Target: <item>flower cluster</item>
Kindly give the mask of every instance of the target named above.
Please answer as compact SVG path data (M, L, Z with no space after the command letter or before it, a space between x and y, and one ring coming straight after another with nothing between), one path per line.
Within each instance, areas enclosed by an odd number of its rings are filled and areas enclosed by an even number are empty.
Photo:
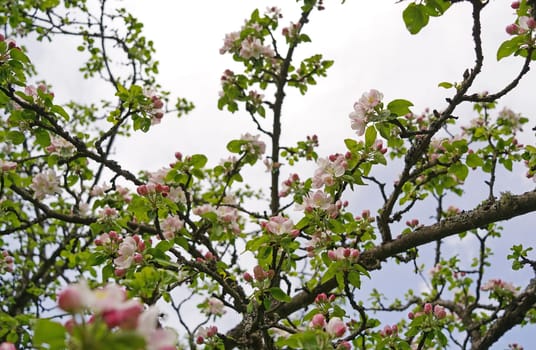
M283 181L279 195L281 197L285 197L289 195L292 189L299 185L300 183L300 179L298 174L294 173L290 174L287 180Z
M140 264L143 260L143 256L142 254L146 247L145 242L137 235L123 237L115 231L109 231L98 236L93 243L108 255L115 256L114 263L116 267L115 272L117 276L121 276L125 274L126 270L132 266L132 264Z
M217 207L217 208L210 204L204 204L200 206L194 208L192 212L196 215L202 216L208 213L212 213L216 214L217 219L218 223L229 229L231 231L238 234L242 231L239 224L240 220L240 216L238 210L230 205L234 204L232 199L228 199L227 202L225 199L223 204Z
M253 58L258 59L262 57L274 57L275 53L273 49L268 46L264 46L262 42L259 38L251 37L246 37L241 43L239 54L242 58L247 59Z
M332 197L328 194L321 190L318 190L313 193L309 193L303 198L303 202L300 204L296 204L295 209L300 211L311 212L317 209L325 211L330 218L336 218L339 214L340 208L347 206L349 202L338 200L334 202L333 201Z
M412 320L423 315L432 315L439 320L443 319L447 316L445 308L441 306L436 304L435 306L430 303L425 303L423 307L423 311L420 311L416 313L410 312L408 313L408 317L411 321Z
M32 179L32 183L30 187L34 192L34 197L39 200L44 199L47 195L51 195L62 192L59 186L60 182L60 178L52 168L35 175Z
M509 24L506 28L506 32L511 35L515 35L524 34L533 31L536 27L536 21L533 17L525 16L520 16L516 23ZM519 8L519 1L515 1L510 5L515 9Z
M200 327L196 334L196 343L200 345L205 343L207 339L209 339L217 335L218 329L216 326L211 326L206 328L202 326L203 327Z
M345 156L340 154L334 154L326 158L319 158L317 162L318 167L315 171L313 178L312 187L315 188L319 188L325 185L330 186L335 183L335 179L342 176L346 172L348 165Z
M5 42L7 45L6 49L8 50L5 52L0 54L0 64L7 62L10 58L9 50L14 49L19 49L16 43L13 39L6 39L4 35L0 33L0 42Z
M5 161L1 159L0 160L0 171L3 172L4 172L16 169L17 165L17 163L10 161Z
M57 294L57 304L63 310L73 315L65 326L71 334L76 335L72 330L77 327L84 327L86 323L103 322L107 325L108 329L114 331L133 331L145 340L147 350L167 350L176 349L177 336L175 332L170 329L158 328L158 310L154 307L145 308L141 302L135 299L127 299L125 290L117 285L109 284L102 288L94 290L90 289L85 281L69 285ZM79 321L75 315L83 315L85 311L91 312L92 316L89 321Z
M329 335L333 337L342 337L345 333L347 329L346 325L341 319L337 317L331 317L326 324L326 317L322 314L319 313L314 315L309 325L312 328L324 328Z
M151 125L155 125L160 123L164 115L164 109L163 111L164 104L163 100L154 91L150 90L146 90L145 95L149 100L149 104L145 111L151 118Z
M230 33L225 35L223 46L219 50L220 54L230 53L237 54L242 58L247 60L252 58L257 59L265 57L270 58L274 57L276 55L274 50L269 45L264 45L262 35L261 34L263 27L256 23L251 24L247 23L239 31ZM272 19L272 21L277 21L281 16L280 10L274 7L268 9L267 13L265 16ZM247 36L243 37L241 33L246 31L249 33Z
M61 157L69 157L73 155L75 151L75 146L71 143L63 138L58 136L59 137L52 137L50 145L44 149L48 152L57 155Z
M221 300L214 297L210 297L205 301L204 306L204 312L208 315L219 316L223 316L221 315L225 314L226 310L224 310L224 304Z
M294 224L292 220L288 218L279 215L277 216L270 217L269 221L263 223L262 225L266 230L268 232L277 235L281 236L282 235L289 234L296 237L299 232L294 229Z
M165 219L160 222L160 226L164 237L169 240L173 239L174 238L176 233L184 227L184 221L179 218L178 216L174 215L170 215Z
M339 247L333 250L329 250L327 253L329 259L333 261L345 260L354 261L358 259L360 254L359 250L358 250L354 248L349 248Z
M506 282L500 279L490 279L485 283L481 286L481 290L484 291L507 291L513 294L517 294L518 290L514 285L508 282Z
M365 131L367 123L370 121L370 117L375 113L375 107L378 106L383 98L383 94L377 90L371 89L368 93L364 93L359 100L353 105L354 111L349 114L349 118L351 119L351 128L356 131L359 136L363 135Z
M380 336L384 337L388 337L392 336L396 337L398 334L398 326L395 324L391 326L387 325L379 332Z
M242 151L251 154L255 155L259 158L265 153L266 147L265 143L264 142L259 140L260 136L261 135L252 135L248 133L245 134L240 137L240 140L244 141L248 141L242 146Z
M253 269L253 277L249 272L245 272L243 275L244 280L250 283L254 282L254 280L260 282L271 279L274 275L275 274L274 270L269 270L267 271L263 269L260 265L256 265Z
M1 252L0 257L0 273L4 271L4 270L8 272L12 272L14 267L14 259L13 257L9 255L9 252L5 250Z
M282 35L289 41L293 40L299 33L301 28L301 24L299 23L295 23L291 22L288 26L283 28L282 31Z

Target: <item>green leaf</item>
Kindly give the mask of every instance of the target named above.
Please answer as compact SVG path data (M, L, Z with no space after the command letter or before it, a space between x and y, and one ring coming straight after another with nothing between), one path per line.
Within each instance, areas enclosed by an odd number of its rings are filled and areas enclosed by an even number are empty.
M441 82L437 85L440 87L444 87L442 88L449 89L451 88L455 85L449 82Z
M235 153L240 153L241 151L242 146L244 142L240 140L232 140L227 144L227 148L230 152Z
M60 324L56 322L51 321L47 319L39 319L36 323L34 328L33 345L37 348L42 348L46 344L48 349L53 350L57 349L58 350L66 349L65 339L66 331L64 327Z
M365 143L366 147L371 147L373 146L377 136L377 132L374 126L372 124L371 126L367 127L365 134Z
M471 153L467 155L466 163L468 167L474 168L482 166L484 163L483 159L481 157L474 153Z
M277 300L283 302L289 302L291 301L291 297L284 292L283 290L278 287L273 287L269 289L269 290L272 296Z
M62 107L58 105L55 105L51 107L51 112L52 112L59 115L65 119L67 121L71 120L70 119L70 118L66 111Z
M23 133L19 131L14 130L7 132L7 139L16 145L22 144L25 140L26 139Z
M429 15L425 6L420 4L410 3L403 13L403 19L405 23L406 27L411 34L416 34L424 27L428 24L429 19Z
M520 47L525 41L525 36L517 36L513 38L502 43L499 48L497 52L497 61L498 61L513 54L520 49Z
M206 165L207 161L208 160L206 156L201 154L196 154L191 156L191 163L194 168L198 169L202 168Z
M398 116L403 116L411 112L409 108L409 107L413 106L412 102L402 99L397 99L390 102L387 107L391 113L393 113L397 115Z
M468 174L468 167L461 163L460 162L452 164L449 170L451 173L455 174L458 179L462 181L464 181L466 178Z
M37 144L41 145L39 146L45 147L49 146L51 143L51 141L49 133L44 129L39 128L34 131L34 136L35 134Z
M361 285L360 276L356 271L350 271L348 274L348 280L350 283L351 284L357 288L360 288Z

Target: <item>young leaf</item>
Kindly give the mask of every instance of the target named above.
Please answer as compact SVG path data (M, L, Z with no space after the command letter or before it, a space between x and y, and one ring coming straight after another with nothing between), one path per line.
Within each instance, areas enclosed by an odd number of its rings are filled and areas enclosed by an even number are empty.
M406 27L411 34L416 34L424 27L428 24L429 19L429 15L427 11L425 6L420 4L411 3L403 12L403 19L405 23Z

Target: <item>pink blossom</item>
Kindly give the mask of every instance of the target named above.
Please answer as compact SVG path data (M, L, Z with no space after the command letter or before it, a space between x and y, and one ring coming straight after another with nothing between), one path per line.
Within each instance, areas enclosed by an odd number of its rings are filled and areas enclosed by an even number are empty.
M60 178L56 174L53 168L39 173L35 175L32 180L30 187L34 192L34 197L39 200L44 199L48 195L50 195L61 192L59 185Z
M343 336L346 331L346 326L344 322L339 318L338 317L334 317L332 318L331 318L326 326L326 332L332 336L336 337L340 337Z
M224 303L220 300L216 298L212 297L207 300L207 309L205 310L207 314L212 315L220 316L224 314L226 312L224 309Z
M118 269L127 269L133 264L134 260L134 256L138 249L138 245L134 238L129 236L124 239L119 246L118 253L118 257L114 259L114 263Z
M225 54L225 53L233 50L235 43L240 37L240 32L232 32L230 33L225 35L224 41L224 45L219 49L220 54Z
M125 290L121 287L115 284L109 284L104 287L94 290L91 295L88 301L88 305L94 313L100 314L106 311L115 310L130 306L128 305L124 305L126 298L126 294Z
M309 325L310 327L315 328L323 328L325 325L326 324L324 315L320 313L314 315Z
M314 174L312 188L319 188L325 185L329 186L334 184L336 178L341 177L345 172L348 166L345 157L342 155L337 154L332 156L329 158L319 158L317 162L318 169L317 167Z
M0 344L0 350L16 350L16 348L14 344L9 342L2 342L4 343Z
M186 195L184 191L179 187L175 187L171 186L169 190L167 198L173 202L178 203L186 203Z
M3 172L12 170L16 169L18 163L10 161L5 161L0 159L0 170Z
M103 221L108 221L116 219L118 217L118 213L117 209L113 208L110 207L106 205L99 213L100 220Z
M261 41L259 38L247 37L241 43L239 55L245 59L254 58L258 59L262 56L270 57L274 57L275 53L271 47L267 46L263 46Z
M296 204L295 209L297 210L304 211L308 212L314 209L328 210L332 204L332 198L326 193L321 190L317 190L316 192L307 194L303 199L303 204Z
M62 157L69 157L73 155L75 151L75 147L73 144L61 137L57 136L51 138L51 144L44 149L48 152Z
M517 288L512 284L508 282L506 282L500 279L491 279L485 283L481 286L481 290L484 291L497 290L501 290L508 291L514 294L517 294L518 288Z
M66 286L63 290L58 293L57 298L57 303L59 307L63 310L71 313L80 311L91 304L92 296L91 291L84 280L81 280L80 282Z
M261 135L252 135L248 133L245 134L239 139L245 141L249 141L247 143L242 146L242 151L250 153L254 155L256 155L260 158L261 155L265 153L266 146L264 142L259 140L260 136Z
M363 135L365 131L366 125L369 120L369 116L374 112L374 108L380 103L383 98L383 94L377 90L372 89L367 93L363 93L359 100L354 104L354 111L350 113L349 117L351 120L351 128L356 131L359 136Z
M333 261L342 260L355 260L359 257L360 253L357 249L353 248L338 247L337 249L331 250L328 251L328 258Z
M267 231L277 235L282 235L291 233L294 227L293 221L290 219L279 215L270 218L268 222L266 223L266 227Z
M111 187L109 184L105 184L105 183L99 186L99 185L94 186L91 190L90 193L92 196L103 196L105 195L107 191L111 189Z
M160 223L161 228L163 232L164 237L167 239L173 239L178 231L183 228L184 224L184 223L178 216L174 215L170 216L169 216Z

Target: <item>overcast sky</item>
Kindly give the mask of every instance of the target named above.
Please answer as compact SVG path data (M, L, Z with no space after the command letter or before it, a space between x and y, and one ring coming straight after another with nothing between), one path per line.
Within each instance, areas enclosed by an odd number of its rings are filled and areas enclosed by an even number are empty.
M354 103L364 91L374 88L383 92L386 101L398 98L411 100L417 113L427 107L440 110L447 106L443 99L453 92L436 87L442 81L460 81L464 70L473 66L474 59L469 4L455 4L442 18L432 18L428 26L416 36L409 35L400 16L406 3L396 4L394 0L349 0L342 6L339 1L326 0L326 11L314 13L304 30L312 39L312 43L300 46L298 56L303 57L321 52L326 58L335 60L335 64L328 72L328 77L320 79L304 98L296 92L289 92L283 114L283 139L288 145L316 133L320 140L319 154L324 156L335 152L345 152L343 138L355 138L348 116ZM117 158L131 170L156 170L172 161L174 152L179 150L185 154L206 153L213 165L226 156L225 143L255 129L246 114L222 112L216 108L221 74L227 68L236 68L230 56L218 54L226 33L238 30L255 7L265 10L267 5L276 5L283 9L283 25L299 19L299 11L295 1L225 0L212 1L152 0L129 0L122 3L145 24L145 35L154 41L160 66L160 84L174 96L186 97L195 103L196 110L179 120L169 115L147 134L138 134L116 146ZM471 92L496 91L508 83L519 71L523 60L509 57L497 64L495 56L498 45L509 37L503 29L515 19L508 0L491 0L483 16L483 31L485 62L484 70ZM35 49L41 59L37 66L54 86L55 96L98 101L100 90L73 77L79 63L78 58L57 65L61 53L45 45ZM501 100L501 105L507 105L531 118L536 108L535 88L536 75L532 71L515 91ZM535 186L519 172L501 183L502 189L520 193ZM519 221L524 229L516 239L529 241L527 227L535 226L534 214ZM268 179L260 166L249 181L259 183ZM375 193L370 187L356 195L358 199L366 199L367 206ZM465 107L455 113L462 120L471 120L471 108ZM464 199L457 206L468 208L475 203ZM482 190L482 179L473 179L474 185ZM453 241L451 248L463 248L458 241ZM507 342L503 341L496 349L505 349ZM528 134L523 142L534 142ZM501 270L508 271L506 264Z

